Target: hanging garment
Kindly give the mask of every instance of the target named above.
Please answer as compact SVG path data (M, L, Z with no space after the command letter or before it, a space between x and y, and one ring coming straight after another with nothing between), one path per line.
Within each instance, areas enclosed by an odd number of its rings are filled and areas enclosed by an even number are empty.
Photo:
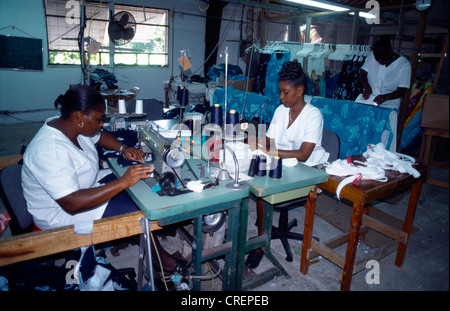
M325 79L326 86L326 90L325 97L328 98L333 98L334 91L336 87L339 76L339 74L329 75L331 74L327 73Z
M365 57L355 55L349 60L345 60L342 65L342 67L333 96L333 98L338 99L350 100L354 101L358 95L362 93L363 89L361 84L359 82L360 69L364 63Z
M267 71L265 84L264 95L270 98L270 104L264 108L263 115L270 115L270 120L265 119L264 122L270 122L271 119L275 110L281 103L279 96L280 93L279 88L279 78L278 74L281 68L284 63L290 60L290 51L276 51L271 54L270 60L267 65Z
M307 82L306 89L304 93L305 95L314 96L315 96L315 84L313 80L308 76L307 77Z
M259 56L259 63L257 67L257 70L254 83L254 92L259 94L263 94L264 96L264 91L266 78L267 70L267 65L270 59L271 54L267 53L260 53Z

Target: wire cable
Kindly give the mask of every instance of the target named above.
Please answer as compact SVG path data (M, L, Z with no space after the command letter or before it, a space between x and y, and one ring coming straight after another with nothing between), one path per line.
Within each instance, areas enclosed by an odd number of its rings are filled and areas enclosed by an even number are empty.
M0 31L8 28L12 28L14 31L14 29L19 31L33 38L37 38L38 37L33 36L30 34L18 28L13 25L10 25L2 28L0 28Z
M208 10L209 6L209 0L207 0L207 5L205 9L203 10L200 8L199 1L197 0L197 4L198 8L201 12L206 12Z
M90 36L90 30L93 19L96 14L96 13L98 9L102 3L103 0L100 1L100 2L93 13L93 15L91 17L88 29L88 36Z
M208 262L207 260L206 262L205 262L211 274L212 276L213 274L212 270ZM212 278L212 291L214 291L214 278Z
M149 232L149 234L150 236L155 249L155 251L157 255L158 260L161 270L162 276L161 280L162 279L166 289L166 291L168 291L168 287L166 282L165 279L164 271L163 267L158 250L157 249L156 243L153 236L151 232Z

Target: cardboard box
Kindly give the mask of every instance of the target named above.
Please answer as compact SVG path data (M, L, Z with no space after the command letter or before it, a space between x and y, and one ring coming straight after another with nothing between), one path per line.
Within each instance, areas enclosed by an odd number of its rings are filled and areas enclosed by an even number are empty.
M247 81L249 82L248 87L248 92L252 92L253 90L253 86L254 80L253 78L249 80L232 80L229 79L227 83L228 86L232 86L233 88L237 90L246 91L246 83Z
M430 94L426 94L424 100L422 111L421 122L422 127L437 129L445 130L449 130L449 95Z

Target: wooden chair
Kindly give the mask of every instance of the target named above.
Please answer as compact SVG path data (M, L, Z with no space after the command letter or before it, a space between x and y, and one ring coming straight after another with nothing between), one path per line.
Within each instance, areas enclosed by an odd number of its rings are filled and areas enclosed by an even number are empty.
M421 119L421 125L424 130L419 156L419 163L424 164L430 167L427 183L435 185L440 187L449 188L449 183L434 179L428 178L431 170L431 166L436 166L445 168L449 168L448 164L441 163L433 161L436 147L437 138L449 139L449 95L427 94L424 100Z

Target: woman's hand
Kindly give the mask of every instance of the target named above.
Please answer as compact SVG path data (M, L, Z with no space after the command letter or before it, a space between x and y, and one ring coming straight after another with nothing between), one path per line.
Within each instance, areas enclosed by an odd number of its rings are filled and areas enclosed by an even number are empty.
M151 173L154 171L154 167L146 164L137 164L135 165L131 165L120 179L124 182L127 188L132 186L138 182L139 180L149 178Z
M388 99L387 95L379 95L374 98L374 102L378 104L382 104L384 102Z
M143 162L143 160L144 160L142 151L141 151L134 147L127 147L126 149L122 151L123 154L126 159L132 161Z
M363 97L364 99L368 99L372 93L372 90L370 86L367 86L364 90L362 96L363 94Z

